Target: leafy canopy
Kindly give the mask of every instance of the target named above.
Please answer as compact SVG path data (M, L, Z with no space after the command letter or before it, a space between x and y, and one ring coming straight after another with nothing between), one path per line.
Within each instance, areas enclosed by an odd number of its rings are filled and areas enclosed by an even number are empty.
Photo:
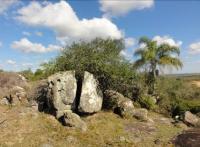
M128 89L127 87L131 85L131 81L135 78L135 74L132 69L131 65L120 53L124 48L124 40L116 40L108 39L104 40L98 38L90 42L85 42L73 43L72 45L65 48L63 50L57 58L44 65L43 66L47 74L51 74L59 71L74 70L80 74L84 72L82 71L87 71L95 75L95 77L99 80L101 88L104 90L108 88L111 88L123 93Z

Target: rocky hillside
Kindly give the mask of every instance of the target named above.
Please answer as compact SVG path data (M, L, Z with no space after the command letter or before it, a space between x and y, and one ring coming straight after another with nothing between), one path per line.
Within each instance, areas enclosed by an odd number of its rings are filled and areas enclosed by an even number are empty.
M27 107L23 106L18 107L16 106L9 108L6 106L0 106L0 111L1 115L0 120L0 146L27 147L27 146L40 147L57 147L61 146L66 147L79 147L84 146L88 147L119 146L123 147L125 146L129 147L137 146L135 147L156 146L170 146L170 141L174 136L182 131L186 126L181 123L176 125L176 126L171 123L171 119L155 113L149 113L149 117L152 120L147 122L145 121L141 121L134 118L124 119L117 115L111 112L107 112L103 111L86 117L82 117L83 121L86 123L88 128L87 131L80 131L79 129L64 127L51 115L39 112L34 108Z
M117 92L112 90L106 90L103 94L98 87L98 82L91 73L85 72L82 79L77 79L74 71L65 71L67 72L57 73L51 76L46 80L33 83L29 83L21 76L13 73L11 77L5 76L7 80L1 79L2 84L1 88L3 95L1 98L0 113L2 114L0 117L0 146L28 146L55 147L59 146L74 147L85 146L90 147L119 146L134 146L138 147L147 146L170 146L174 143L178 144L174 138L184 130L188 130L192 126L199 126L200 119L196 116L189 112L186 112L183 121L174 120L157 113L151 112L144 108L140 108L136 105L128 98ZM18 80L16 83L12 81ZM7 89L6 93L4 89Z

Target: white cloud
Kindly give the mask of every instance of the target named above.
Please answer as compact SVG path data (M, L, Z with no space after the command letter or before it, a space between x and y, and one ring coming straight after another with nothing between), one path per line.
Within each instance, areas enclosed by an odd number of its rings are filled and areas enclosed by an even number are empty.
M54 4L50 2L43 4L36 2L31 2L29 5L22 8L18 10L18 15L16 19L28 25L33 26L40 26L49 28L53 30L56 34L58 40L59 40L63 43L70 43L74 41L78 41L82 40L85 41L89 41L98 37L103 38L107 38L109 37L114 39L118 39L122 37L122 32L118 29L116 25L109 20L105 18L80 19L78 17L70 5L65 1L61 1L59 2Z
M23 38L19 41L14 41L11 45L12 48L19 50L26 53L42 53L49 52L57 50L61 49L59 48L61 47L54 45L48 45L48 47L44 47L42 44L38 43L33 43L26 38Z
M136 44L136 40L134 38L128 37L129 38L125 38L125 44L126 48L134 46Z
M120 0L122 1L118 0L99 0L99 2L101 5L100 11L104 12L104 16L108 17L117 16L121 16L126 14L131 11L136 10L141 10L143 9L152 7L154 4L154 0Z
M35 32L36 35L40 37L44 35L43 34L42 32L37 32L39 31Z
M153 39L155 42L156 40L158 45L165 43L166 43L172 46L180 47L182 45L182 41L176 41L172 38L169 36L162 36L164 37L159 36L155 36Z
M19 0L0 0L0 14L3 14L7 9L18 1Z
M25 31L21 33L26 36L31 36L31 34L32 33L28 32Z
M189 45L189 53L192 54L200 54L200 42L196 42Z
M3 43L1 41L0 43L0 47L2 47Z
M16 64L16 61L10 60L10 59L6 61L7 64L14 65Z
M132 60L133 54L133 49L130 48L133 48L136 44L136 39L131 37L127 37L129 38L125 38L125 49L120 52L120 54L126 58L126 59L131 60Z

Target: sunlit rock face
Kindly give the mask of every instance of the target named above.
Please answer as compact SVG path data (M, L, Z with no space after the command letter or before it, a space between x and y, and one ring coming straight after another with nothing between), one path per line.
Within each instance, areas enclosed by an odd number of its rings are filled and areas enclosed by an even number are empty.
M77 82L75 76L75 71L65 71L67 72L57 73L49 77L48 78L48 103L49 107L54 107L52 108L56 109L56 116L59 117L63 115L66 109L67 110L75 110L76 106L76 99L75 101L76 96L77 86Z
M92 74L88 72L84 72L84 78L82 84L82 88L81 92L80 101L78 108L78 111L82 113L93 113L97 112L101 110L102 106L103 99L101 95L102 95L98 89L98 83L96 79L94 78L93 74Z

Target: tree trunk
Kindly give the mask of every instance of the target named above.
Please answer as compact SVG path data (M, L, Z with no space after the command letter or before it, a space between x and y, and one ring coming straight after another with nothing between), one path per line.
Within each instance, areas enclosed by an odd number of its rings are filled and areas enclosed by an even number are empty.
M156 76L156 66L157 65L153 64L151 66L151 71L149 72L147 80L149 88L148 90L148 94L153 95L155 91Z

